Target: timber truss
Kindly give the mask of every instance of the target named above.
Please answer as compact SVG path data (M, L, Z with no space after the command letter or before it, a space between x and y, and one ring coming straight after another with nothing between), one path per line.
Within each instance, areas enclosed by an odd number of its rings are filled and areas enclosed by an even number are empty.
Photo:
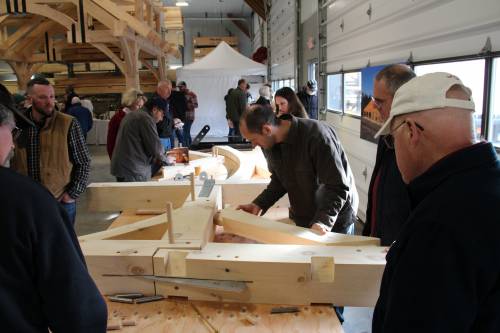
M112 61L125 76L127 88L139 88L139 60L152 71L157 80L166 78L166 54L177 54L178 50L162 38L162 28L164 24L164 12L160 2L152 0L8 0L0 2L0 58L10 64L18 78L19 89L24 90L26 83L43 63L58 62L67 63L101 61L105 60ZM158 68L152 66L152 60L158 60ZM90 48L95 49L92 53L85 52Z
M118 210L132 213L122 215L121 219L138 222L123 225L79 238L90 272L101 292L105 295L136 292L167 297L182 297L192 300L304 305L314 303L329 303L348 306L374 306L378 296L380 282L385 264L385 248L379 246L379 239L331 233L321 236L311 230L234 210L234 204L251 202L270 180L241 179L243 174L234 169L227 180L217 181L208 195L200 182L166 181L139 183L102 183L89 185L89 206L95 211ZM251 243L239 244L214 242L214 231L217 225L223 226L225 232L251 239ZM250 158L243 163L241 153L225 146L214 149L230 162L248 169ZM210 165L212 156L197 159L199 167L205 158ZM144 212L157 215L143 216Z

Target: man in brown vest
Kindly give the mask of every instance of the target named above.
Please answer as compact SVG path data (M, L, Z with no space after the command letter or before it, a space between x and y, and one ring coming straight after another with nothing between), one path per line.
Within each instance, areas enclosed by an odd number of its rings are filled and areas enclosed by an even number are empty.
M16 148L13 163L13 168L20 173L29 176L44 185L64 207L74 225L76 214L76 200L80 194L84 192L86 188L90 169L90 155L78 121L72 117L55 110L55 90L45 78L36 78L29 81L27 87L27 93L32 105L26 112L26 116L34 122L36 126L27 128L16 143Z

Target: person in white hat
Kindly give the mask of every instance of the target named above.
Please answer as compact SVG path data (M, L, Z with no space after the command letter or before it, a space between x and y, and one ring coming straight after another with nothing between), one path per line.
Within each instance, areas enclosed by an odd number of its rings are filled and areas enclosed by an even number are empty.
M372 327L374 333L407 332L500 332L500 225L500 162L492 145L486 142L476 143L472 116L475 107L471 97L471 91L456 76L446 73L433 73L412 79L397 90L389 117L377 135L391 135L393 139L389 144L395 148L397 165L408 188L411 204L411 213L396 240L387 253L387 263L382 280L379 298L375 308Z

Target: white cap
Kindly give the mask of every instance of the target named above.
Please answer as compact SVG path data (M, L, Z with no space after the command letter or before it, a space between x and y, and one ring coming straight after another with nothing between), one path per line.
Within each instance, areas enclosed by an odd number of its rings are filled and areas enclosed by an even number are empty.
M375 138L381 135L386 135L390 133L390 124L394 118L401 115L415 112L449 107L465 109L475 111L475 106L471 96L469 100L464 100L451 98L447 98L446 94L451 87L455 85L461 86L471 94L471 90L463 84L459 78L451 74L442 72L437 72L424 75L412 79L403 85L396 91L393 101L389 117L378 132L375 134Z

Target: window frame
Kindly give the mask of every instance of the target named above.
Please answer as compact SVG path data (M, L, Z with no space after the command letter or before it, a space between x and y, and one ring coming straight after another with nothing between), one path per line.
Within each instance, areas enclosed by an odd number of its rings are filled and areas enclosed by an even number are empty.
M492 88L493 63L496 58L500 65L500 51L491 52L490 51L479 54L458 56L424 60L420 61L410 61L405 63L415 71L415 66L436 64L480 59L485 60L484 78L483 85L483 100L481 122L481 137L488 139L490 134L489 131L489 127L491 119L491 97L493 93ZM345 112L344 107L344 74L356 72L361 72L362 68L359 68L350 70L325 73L326 80L325 81L327 89L324 95L325 107L326 111L332 113L352 117L357 119L361 119L361 115L357 115ZM340 111L328 108L328 76L342 74L342 110ZM500 145L493 145L499 155L500 153ZM500 82L500 78L496 79Z

